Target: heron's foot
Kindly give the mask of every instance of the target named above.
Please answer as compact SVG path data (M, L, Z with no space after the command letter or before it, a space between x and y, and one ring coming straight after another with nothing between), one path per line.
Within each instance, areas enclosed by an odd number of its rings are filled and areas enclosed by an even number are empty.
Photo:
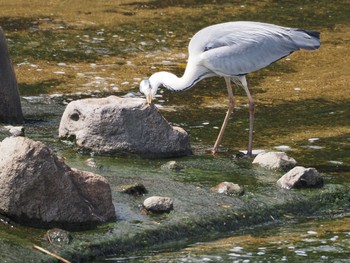
M210 148L204 151L207 152L205 153L212 154L214 156L218 151L218 149L216 148Z

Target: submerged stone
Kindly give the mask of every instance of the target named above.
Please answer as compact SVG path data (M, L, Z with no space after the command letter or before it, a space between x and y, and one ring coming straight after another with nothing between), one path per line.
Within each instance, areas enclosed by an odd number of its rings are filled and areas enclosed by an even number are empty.
M161 166L162 169L165 170L180 171L184 169L184 166L175 161L170 161L166 163Z
M212 188L211 189L212 192L223 194L232 195L243 195L244 193L244 189L240 186L237 184L230 182L223 182L219 184Z
M48 240L50 244L61 245L68 244L71 242L72 238L71 234L67 231L62 229L57 228L53 228L53 229L48 230L46 234Z
M136 184L128 185L123 185L118 187L118 190L124 193L136 196L144 195L144 194L148 193L148 192L145 186L141 183L134 183Z
M288 170L296 166L297 163L295 159L288 157L286 153L284 152L265 152L257 155L253 161L253 164L258 164L262 167L271 170L278 170L276 169Z
M158 111L156 107L147 105L144 99L130 98L122 98L115 96L110 96L106 98L94 98L77 100L69 103L62 117L59 129L59 137L63 139L75 139L76 145L84 149L100 154L110 155L128 153L134 153L146 158L158 158L190 155L192 154L188 134L181 128L171 126Z
M99 175L93 173L72 169L60 159L46 146L42 143L23 137L10 137L3 140L0 144L0 213L19 223L32 226L43 227L51 227L53 226L83 228L97 225L116 218L114 206L112 202L111 191L110 187L106 179Z
M102 165L98 164L98 163L94 158L90 158L86 160L85 159L85 164L90 167L93 168L98 169L102 168Z
M306 168L301 166L297 166L284 175L277 181L277 185L282 188L286 189L297 188L315 188L322 187L324 183L323 184L323 179L315 168Z

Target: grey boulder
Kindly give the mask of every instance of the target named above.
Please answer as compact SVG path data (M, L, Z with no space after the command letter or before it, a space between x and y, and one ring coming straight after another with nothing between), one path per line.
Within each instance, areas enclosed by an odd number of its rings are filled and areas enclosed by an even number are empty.
M74 101L68 104L62 117L59 129L59 137L63 139L75 139L76 145L84 149L100 154L112 155L126 153L134 153L139 155L144 158L153 158L172 157L189 155L192 154L188 134L181 128L171 126L158 111L156 107L152 105L150 106L145 104L145 100L140 98L122 98L115 96L110 96L106 98L91 98Z
M288 170L296 166L297 163L295 159L288 157L286 153L284 152L265 152L258 154L253 161L253 164L257 164L266 169L273 170L281 169L282 170Z
M286 189L297 188L315 188L322 187L324 183L323 179L315 168L306 168L301 166L297 166L291 170L287 173L282 176L277 182L277 185L282 188Z
M148 198L144 201L143 205L148 211L153 212L159 213L164 212L171 212L169 211L173 210L173 201L172 199L168 197L157 196L153 196Z
M19 223L32 226L43 227L57 227L86 228L97 225L116 218L114 206L112 202L111 191L110 187L106 179L99 175L70 168L60 159L46 146L42 143L23 137L10 137L3 140L0 144L0 213Z

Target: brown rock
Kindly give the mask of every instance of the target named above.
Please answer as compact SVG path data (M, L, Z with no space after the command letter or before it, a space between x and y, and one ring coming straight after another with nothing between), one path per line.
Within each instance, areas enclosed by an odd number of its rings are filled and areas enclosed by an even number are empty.
M10 59L8 50L7 45L7 41L5 37L5 33L0 26L0 122L5 123L23 123L23 119L24 121L21 105L18 87L16 76Z
M34 141L30 139L22 137L11 137L3 140L0 144L0 212L17 222L29 225L43 227L61 226L74 227L86 227L102 223L116 218L114 206L112 202L110 187L106 179L101 176L88 172L71 169L48 148L43 143Z

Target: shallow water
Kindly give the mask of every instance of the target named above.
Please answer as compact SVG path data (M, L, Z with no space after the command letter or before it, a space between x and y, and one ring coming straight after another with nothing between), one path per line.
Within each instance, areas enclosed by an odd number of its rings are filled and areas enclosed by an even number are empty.
M59 141L56 135L60 118L66 104L71 100L85 97L129 94L138 96L138 84L140 80L156 71L165 70L181 75L186 63L188 39L199 29L210 24L236 20L255 20L322 31L322 48L314 52L300 52L249 76L248 81L257 103L254 144L256 149L286 151L303 166L317 168L328 183L350 182L350 116L348 83L349 79L349 6L346 0L332 3L328 1L232 1L162 1L124 1L120 4L107 3L95 6L91 3L64 8L59 4L52 10L38 2L38 8L25 9L25 5L20 1L14 18L4 4L0 20L9 40L9 48L19 82L24 111L27 119L25 126L27 136L44 142L74 167L94 171L106 176L153 176L157 179L167 175L172 179L208 187L223 181L235 181L245 186L248 190L261 191L274 181L261 181L258 170L252 170L247 160L231 159L238 151L246 149L248 120L247 101L242 90L234 88L237 101L235 113L228 126L219 157L214 158L205 154L205 150L212 146L224 116L227 100L223 80L217 79L205 80L189 91L176 94L161 90L155 102L170 123L183 127L190 134L195 156L177 159L186 166L185 171L175 174L166 174L158 168L168 160L143 160L136 157L94 157L103 168L97 170L86 165L85 160L90 157L75 151L72 147ZM174 244L173 248L158 253L147 251L129 258L107 258L113 262L258 262L281 261L294 262L302 260L317 262L345 262L349 256L349 215L335 210L333 219L291 219L286 223L233 233L231 237L215 237L218 241L201 243L196 241L178 244ZM42 232L20 227L16 235L24 237L17 240L38 240ZM4 139L6 133L2 129L0 136Z
M350 232L348 227L350 223L350 219L349 215L341 215L340 218L336 218L323 220L310 218L308 221L302 220L287 225L283 224L273 226L262 226L257 228L236 233L230 237L224 238L214 241L192 243L176 251L152 251L145 255L135 255L128 257L110 257L104 261L109 262L217 262L320 262L348 262L350 255Z

